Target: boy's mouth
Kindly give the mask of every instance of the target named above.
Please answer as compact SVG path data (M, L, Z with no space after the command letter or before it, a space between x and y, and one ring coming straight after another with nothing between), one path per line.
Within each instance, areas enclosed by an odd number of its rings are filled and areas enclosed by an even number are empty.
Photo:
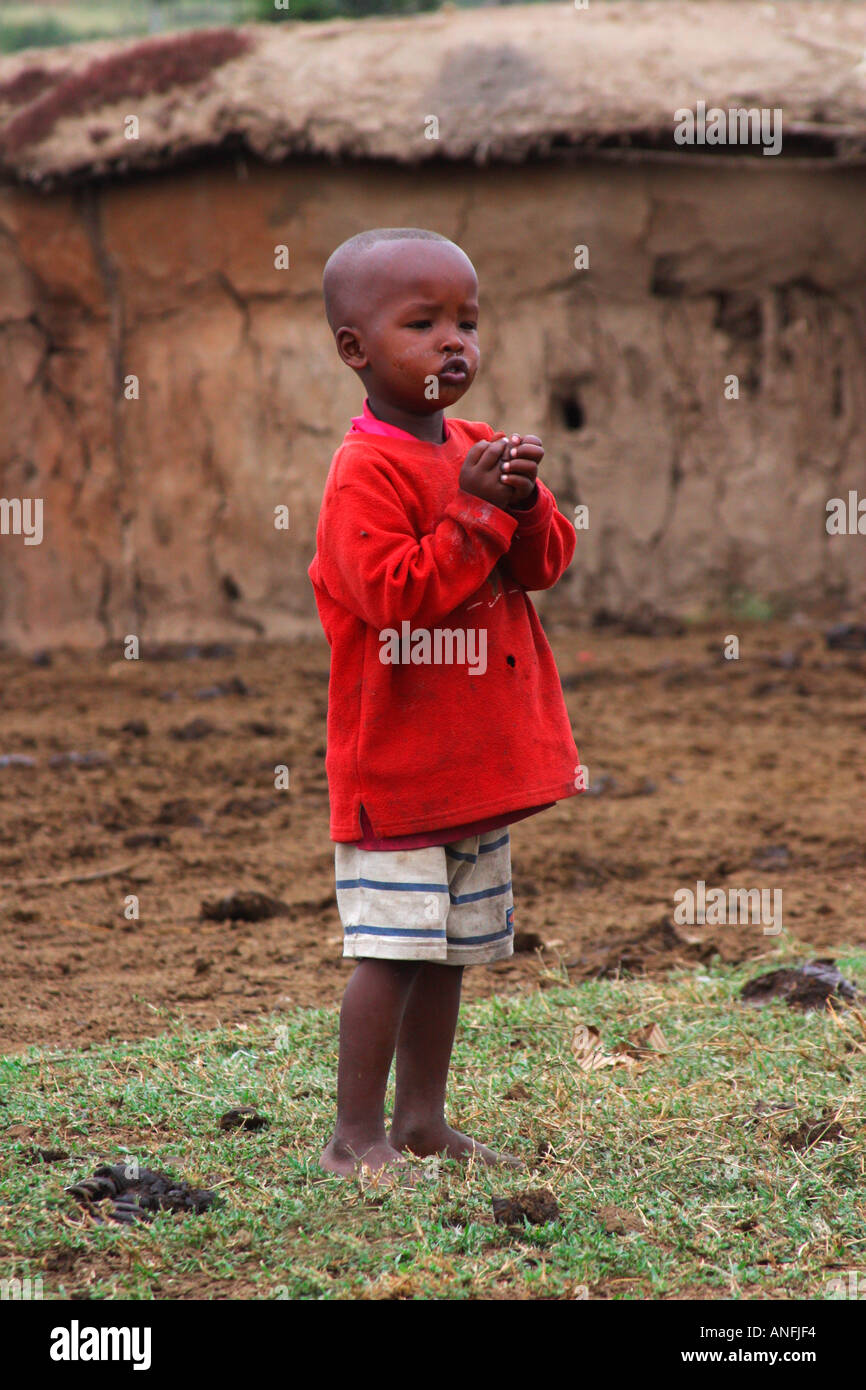
M469 375L469 367L465 359L461 357L454 357L447 360L438 374L439 380L448 384L461 384L467 380Z

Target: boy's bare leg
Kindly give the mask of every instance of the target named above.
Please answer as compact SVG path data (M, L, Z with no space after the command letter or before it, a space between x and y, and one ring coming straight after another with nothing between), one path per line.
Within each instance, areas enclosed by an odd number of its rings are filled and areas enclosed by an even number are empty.
M365 958L359 961L347 985L341 1009L337 1107L338 1113L334 1134L320 1157L320 1166L330 1172L349 1177L357 1171L363 1159L363 1168L376 1172L390 1165L406 1166L406 1158L388 1142L384 1122L384 1100L389 1072L406 1003L420 962Z
M394 1149L406 1149L419 1156L439 1154L458 1159L475 1158L489 1164L503 1163L520 1167L520 1160L511 1155L501 1154L447 1125L444 1112L447 1079L459 1009L463 967L424 962L412 983L397 1042L395 1108L389 1139Z

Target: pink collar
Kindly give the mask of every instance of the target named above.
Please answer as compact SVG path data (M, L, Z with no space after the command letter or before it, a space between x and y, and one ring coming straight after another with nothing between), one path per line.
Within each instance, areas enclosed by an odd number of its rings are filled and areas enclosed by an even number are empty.
M361 416L352 418L352 432L359 432L402 439L416 443L421 442L413 435L408 432L386 423L374 415L370 409L368 401L365 397ZM445 443L448 439L450 434L447 420L445 420Z

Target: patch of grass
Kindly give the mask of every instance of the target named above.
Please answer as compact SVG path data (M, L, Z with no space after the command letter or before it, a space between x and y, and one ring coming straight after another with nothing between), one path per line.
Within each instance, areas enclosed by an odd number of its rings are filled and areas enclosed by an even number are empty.
M733 589L729 595L728 604L729 610L735 618L763 622L770 622L776 615L776 611L772 603L764 597L742 589Z
M61 7L36 3L17 3L13 0L4 0L0 17L0 52L13 52L28 47L47 47L102 38L129 38L172 29L243 22L251 18L249 0L70 0Z
M26 18L11 22L8 18L0 19L0 53L11 53L31 47L48 47L61 45L71 41L75 36L69 27L53 16L46 15Z
M827 1297L830 1280L866 1267L863 1192L866 1134L862 1081L866 1026L856 1012L799 1015L779 1003L754 1011L736 997L755 964L653 980L595 982L576 989L557 984L524 997L496 998L466 1007L461 1017L449 1094L450 1122L525 1159L526 1172L427 1164L419 1187L381 1195L321 1173L316 1162L333 1120L338 1017L335 1010L310 1010L202 1034L174 1021L164 1036L137 1044L114 1042L79 1053L37 1049L0 1061L3 1126L0 1192L0 1277L42 1277L44 1298L534 1299L720 1297L757 1298ZM160 1215L151 1223L128 1227L92 1225L63 1189L99 1165L127 1157L218 1191L223 1203L203 1216ZM658 1023L669 1046L639 1066L581 1071L571 1047L577 1023L597 1026L608 1053L638 1027ZM556 1223L510 1230L493 1224L490 1198L526 1187L549 1187L561 1207ZM780 1146L783 1135L827 1107L839 1118L847 1138L802 1152ZM259 1132L218 1130L221 1112L248 1103L272 1120ZM22 1160L33 1143L70 1152L64 1162L32 1167ZM866 953L839 960L845 975L863 978ZM505 1098L518 1082L529 1098Z

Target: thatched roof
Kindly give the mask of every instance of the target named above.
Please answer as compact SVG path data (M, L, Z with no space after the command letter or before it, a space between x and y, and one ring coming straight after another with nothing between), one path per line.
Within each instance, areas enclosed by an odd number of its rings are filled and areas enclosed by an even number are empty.
M245 149L270 162L299 154L415 163L434 158L517 161L567 150L668 152L678 158L697 152L673 143L674 111L694 105L783 108L784 156L811 154L858 161L866 156L866 3L789 0L774 5L743 0L593 0L584 11L570 3L441 11L416 17L272 25L201 31L132 42L107 41L21 53L0 62L0 173L38 185L169 165L220 148ZM138 116L139 139L125 138L124 118ZM431 115L439 120L439 139L426 138ZM734 153L756 156L759 150L740 147ZM702 157L720 157L716 146Z

